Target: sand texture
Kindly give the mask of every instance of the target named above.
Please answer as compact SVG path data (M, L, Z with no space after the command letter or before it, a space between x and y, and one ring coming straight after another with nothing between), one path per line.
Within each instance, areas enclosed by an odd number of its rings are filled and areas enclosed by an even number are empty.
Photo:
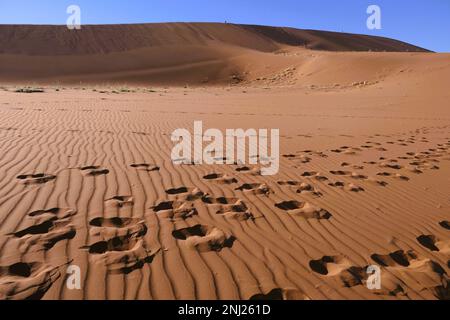
M450 295L450 54L436 54L390 39L278 28L213 24L163 24L127 26L87 27L79 33L71 33L62 27L0 26L0 50L0 299L449 299ZM202 121L205 128L280 128L280 169L278 175L262 176L259 165L241 164L230 165L174 164L171 159L171 132L178 128L192 129L194 121ZM370 290L366 287L368 265L378 265L381 269L382 289ZM77 265L81 271L81 289L67 288L68 267ZM42 92L15 92L28 86Z

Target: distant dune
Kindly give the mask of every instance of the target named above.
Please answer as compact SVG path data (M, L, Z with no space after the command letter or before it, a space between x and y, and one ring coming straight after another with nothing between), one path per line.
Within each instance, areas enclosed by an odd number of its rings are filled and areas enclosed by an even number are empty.
M72 31L63 26L15 25L6 25L0 26L0 40L4 45L0 48L0 52L4 54L48 55L101 54L167 46L205 46L215 44L234 46L265 52L275 51L284 45L301 46L313 49L332 51L388 51L392 52L415 51L423 52L427 50L399 41L386 38L362 35L288 28L248 25L209 23L165 23L159 24L101 25L90 25L82 26L82 30Z
M382 52L427 52L427 50L399 41L385 38L363 35L262 26L209 23L166 23L160 24L111 25L83 26L81 30L70 31L64 26L0 25L0 82L83 83L112 82L140 84L210 84L252 80L252 74L266 76L262 71L268 64L282 68L290 64L282 53L308 49L335 52L361 51ZM254 66L248 65L256 62Z

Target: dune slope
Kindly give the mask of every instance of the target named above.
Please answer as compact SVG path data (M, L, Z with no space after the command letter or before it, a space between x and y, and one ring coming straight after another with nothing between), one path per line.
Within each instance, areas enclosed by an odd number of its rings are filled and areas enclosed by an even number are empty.
M235 58L244 57L244 64L265 55L270 59L273 54L287 47L333 51L364 51L427 52L424 49L395 40L370 36L285 28L245 25L206 23L167 23L161 24L82 26L82 30L69 30L64 26L29 26L7 25L0 26L0 81L31 82L65 82L70 83L91 82L120 82L124 83L159 84L163 83L180 84L228 83L231 77L244 73L245 69L242 64L237 62Z

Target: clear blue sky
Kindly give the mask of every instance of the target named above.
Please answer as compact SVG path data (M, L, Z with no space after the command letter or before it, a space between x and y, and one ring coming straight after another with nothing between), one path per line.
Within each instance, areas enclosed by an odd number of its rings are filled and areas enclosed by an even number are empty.
M0 24L65 24L67 18L66 9L68 5L75 4L81 6L81 24L105 24L185 21L208 22L225 22L270 25L369 34L389 37L401 40L440 52L450 52L450 0L280 0L121 0L0 0ZM369 30L366 26L366 9L370 4L380 5L382 12L382 30Z

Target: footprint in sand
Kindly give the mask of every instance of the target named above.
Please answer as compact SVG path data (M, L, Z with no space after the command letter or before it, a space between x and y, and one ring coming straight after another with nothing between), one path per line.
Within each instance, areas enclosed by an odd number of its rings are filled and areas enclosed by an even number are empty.
M383 172L379 172L375 175L379 176L388 177L392 177L396 179L397 179L404 181L409 181L410 179L410 178L404 175L397 173Z
M379 163L379 167L384 168L388 168L396 170L399 170L403 168L404 167L397 163L396 164L396 159L395 161L385 162L383 162Z
M435 160L430 160L428 161L414 161L409 163L409 165L416 168L420 170L438 170L441 168L435 164L433 163L439 163L439 161Z
M71 217L76 214L76 210L69 209L53 208L51 209L34 211L28 214L28 218L26 219L26 223L28 226L18 231L8 234L9 235L15 237L19 242L19 250L23 252L31 251L49 250L54 247L57 242L64 240L73 239L76 234L76 229L71 223Z
M175 239L185 242L187 246L191 248L195 248L201 252L210 251L220 251L225 248L231 248L233 244L236 239L234 236L230 235L216 227L207 226L198 224L194 226L185 228L178 229L173 231L172 234Z
M307 202L301 202L294 200L284 201L280 203L275 204L276 207L285 211L292 215L299 216L308 219L329 219L333 216L327 210L317 207Z
M304 172L300 175L303 177L313 177L317 175L318 173L314 171L308 171Z
M133 218L111 217L112 218L97 217L90 220L89 224L91 227L89 231L90 237L95 240L94 244L88 247L94 251L98 251L105 245L110 245L113 246L120 245L120 241L114 242L117 240L122 240L127 241L139 239L146 235L148 230L144 220ZM109 251L108 246L106 247L105 251Z
M256 168L251 168L247 166L241 166L237 168L234 170L240 173L243 173L252 175L257 176L261 175L261 170L259 168L255 167Z
M104 253L117 251L118 252L123 251L127 251L133 248L137 241L133 241L135 237L125 236L115 236L110 239L93 243L83 248L87 248L90 254L104 254Z
M231 184L239 182L234 178L224 174L218 173L212 173L204 176L203 175L203 179L216 182L216 183L223 184Z
M358 151L359 152L363 150L359 148L356 148L347 146L343 146L337 149L334 149L330 150L331 152L336 153L341 153L347 155L356 155Z
M342 285L346 287L351 287L359 285L362 285L369 275L366 272L366 268L362 267L353 266L351 262L346 258L342 256L325 256L317 260L311 260L309 263L310 268L315 272L323 276L329 277L335 279Z
M311 195L315 197L321 197L322 193L312 185L308 183L297 181L289 180L287 181L278 181L277 183L282 186L285 186L294 187L295 192L301 194Z
M445 220L440 222L439 221L439 225L443 228L448 229L446 230L450 230L450 222Z
M354 192L361 192L365 191L365 189L352 183L347 183L340 181L335 181L337 182L329 183L329 186L343 189L347 191Z
M251 171L251 168L246 166L242 166L235 169L237 172L247 172Z
M338 170L336 171L330 171L331 174L339 176L348 176L351 178L358 180L367 180L368 178L367 176L354 172Z
M303 172L301 175L302 177L313 178L319 181L326 181L329 179L325 176L324 176L320 173L313 171L306 171L308 172Z
M352 179L361 180L368 180L368 176L361 174L353 172L350 176Z
M329 186L337 188L344 188L346 184L345 183L340 181L335 181L337 182L329 183Z
M19 262L6 266L0 266L0 300L37 300L41 299L53 284L61 275L57 267L53 267L49 265L37 262L26 263L24 262Z
M353 165L347 162L342 162L341 165L341 167L350 167L356 170L363 170L364 168L364 166L358 165Z
M137 135L146 136L150 135L150 134L143 132L135 132L133 131L132 133Z
M56 179L56 176L49 174L43 173L40 173L36 174L29 174L21 175L17 176L17 179L21 182L27 185L39 184L43 184L45 183Z
M416 238L419 243L426 248L432 251L435 251L443 253L450 253L450 240L441 240L435 236L433 235L420 235L420 236Z
M322 158L328 158L328 155L321 151L307 150L299 151L299 153L301 153L305 154L309 156L316 156Z
M175 195L188 193L188 191L189 191L187 187L181 187L177 188L174 188L166 190L165 192L170 195Z
M341 176L347 176L353 174L349 171L336 170L334 171L330 171L331 174Z
M417 254L411 250L406 252L402 250L398 250L385 255L375 254L371 255L372 260L378 264L385 267L392 266L398 266L398 265L406 267L409 266L411 261L418 259Z
M104 264L110 273L127 274L137 269L141 269L144 265L153 261L155 255L159 252L159 248L155 249L148 249L143 238L147 233L148 230L144 220L128 218L111 217L113 218L96 217L89 222L91 228L89 232L92 243L82 248L88 250L94 262Z
M110 207L122 209L126 207L130 207L134 205L134 200L132 196L115 196L106 200L105 201L105 207L107 208L112 208Z
M299 186L303 183L299 181L290 180L286 180L288 181L278 181L277 183L282 186Z
M382 272L381 276L382 286L381 294L395 296L400 295L409 296L407 288L420 288L421 294L427 293L430 294L430 298L435 297L439 299L446 300L450 299L449 285L450 287L450 281L444 269L436 262L432 260L424 258L420 258L414 251L410 250L406 252L402 250L399 250L385 255L377 254L372 254L371 257L377 264L386 268L388 272Z
M146 228L144 223L143 220L133 218L111 217L113 218L96 217L98 218L93 218L89 223L90 226L100 227L113 228L123 228L128 227L127 232L129 232L130 231L129 226L133 226L140 225L139 229L141 230L140 234L143 235L146 233Z
M245 183L234 190L237 190L242 191L247 193L251 193L255 195L264 195L268 196L269 194L273 193L272 189L265 184L257 183Z
M306 155L305 155L286 154L285 154L281 156L289 160L294 161L298 163L304 164L308 163L312 161L312 158Z
M150 172L157 171L161 170L159 169L161 168L157 166L144 163L140 163L142 164L132 164L129 166L138 170Z
M215 198L208 196L201 198L204 203L214 208L216 214L224 215L227 218L235 219L243 221L244 220L252 219L254 218L252 214L249 210L247 206L242 200L235 198L229 198L223 197Z
M181 219L185 220L194 216L198 214L197 210L194 206L194 203L190 201L175 200L171 201L163 201L150 208L160 216L174 220Z
M109 174L109 170L107 169L102 168L99 166L84 166L86 167L81 167L80 169L84 175L91 176L96 176L105 175Z
M421 174L424 172L417 167L413 166L408 166L404 169L406 169L412 173L417 174Z
M166 194L171 198L174 198L182 202L189 202L197 200L202 198L205 194L204 192L197 188L189 188L184 186L176 188L172 188L165 190Z
M125 237L115 237L107 241L100 242L89 246L89 253L95 256L94 261L99 262L105 265L110 273L117 274L128 274L135 270L140 269L147 263L152 263L155 256L159 250L149 250L146 248L142 239L138 240Z
M374 177L370 177L370 176L364 181L370 183L377 186L384 187L388 186L388 183L386 181L380 180Z

